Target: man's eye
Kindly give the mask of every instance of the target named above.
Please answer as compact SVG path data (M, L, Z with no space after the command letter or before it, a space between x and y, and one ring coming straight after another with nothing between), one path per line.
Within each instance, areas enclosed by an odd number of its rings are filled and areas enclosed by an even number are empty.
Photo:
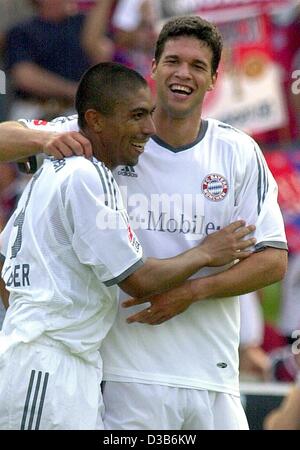
M198 70L203 70L203 71L207 69L203 66L201 65L196 65L198 64L194 65L194 67Z

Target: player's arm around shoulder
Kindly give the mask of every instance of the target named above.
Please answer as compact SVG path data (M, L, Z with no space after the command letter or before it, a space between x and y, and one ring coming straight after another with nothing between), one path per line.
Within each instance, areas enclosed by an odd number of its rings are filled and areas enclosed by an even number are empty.
M0 162L17 161L39 153L44 153L58 159L65 157L76 155L83 155L87 158L91 158L92 154L92 149L90 141L84 135L78 131L64 131L63 124L37 120L35 121L8 121L0 124Z
M28 129L25 125L20 122L14 121L8 121L0 124L0 162L7 162L19 160L40 152L42 147L42 141L46 138L46 134L41 134Z

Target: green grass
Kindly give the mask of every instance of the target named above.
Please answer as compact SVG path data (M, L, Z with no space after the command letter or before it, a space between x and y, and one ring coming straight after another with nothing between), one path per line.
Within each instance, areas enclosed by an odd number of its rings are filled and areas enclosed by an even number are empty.
M280 281L264 288L263 291L263 298L262 305L264 316L266 321L276 325L278 321L280 313L281 297L281 286Z

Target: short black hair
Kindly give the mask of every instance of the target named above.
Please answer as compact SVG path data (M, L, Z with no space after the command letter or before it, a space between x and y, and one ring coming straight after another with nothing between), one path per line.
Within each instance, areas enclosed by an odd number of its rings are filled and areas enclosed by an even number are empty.
M129 93L148 86L147 81L136 71L118 63L110 62L103 62L95 65L89 68L83 75L79 83L76 95L75 105L78 115L78 121L79 127L83 129L86 124L84 114L89 109L94 109L107 116L113 114L115 106L120 99L125 98Z
M170 39L183 36L187 36L194 37L205 42L212 51L213 55L212 62L212 74L215 74L218 68L221 56L223 44L222 37L219 31L215 25L207 21L196 15L190 16L181 16L170 19L163 27L157 39L155 50L155 61L158 63L163 52L166 42Z

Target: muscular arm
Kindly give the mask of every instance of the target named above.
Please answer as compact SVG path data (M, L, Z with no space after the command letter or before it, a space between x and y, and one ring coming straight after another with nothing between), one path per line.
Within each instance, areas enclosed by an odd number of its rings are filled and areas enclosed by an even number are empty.
M236 296L257 290L280 280L284 277L287 267L287 251L273 248L268 248L260 252L254 253L246 260L242 261L226 271L212 276L189 281L190 285L192 303L199 300Z
M168 289L181 283L194 273L206 265L206 258L204 253L193 249L185 253L176 257L167 259L162 259L148 258L143 267L139 269L119 284L119 285L127 294L132 295L138 298L145 298L145 296L154 294Z
M18 122L5 122L0 124L0 162L6 162L13 161L27 157L38 153L43 152L43 147L49 137L50 134L55 134L42 131L32 130L28 129Z
M84 137L81 133L73 132L57 133L53 131L43 131L27 128L18 122L10 121L12 122L4 122L0 124L0 162L7 162L22 159L35 154L42 153L48 154L60 159L64 156L81 155L85 155L88 159L92 154L92 149L90 141Z
M249 246L256 242L254 238L243 240L245 236L254 230L254 226L243 227L244 221L237 221L217 232L210 235L199 245L175 257L167 259L157 259L151 258L147 260L145 265L122 282L120 283L120 287L130 295L140 298L169 289L175 285L178 285L200 269L206 266L220 266L233 261L238 255L242 258L246 258L250 256Z
M165 293L150 297L147 301L152 304L150 312L146 309L128 318L128 322L132 322L137 321L142 323L157 324L161 323L184 311L193 303L203 300L213 300L217 298L224 298L244 294L259 289L282 279L286 271L287 265L287 251L273 248L268 248L260 252L255 253L226 271L210 276L186 281L184 284ZM135 299L131 299L123 303L126 308L137 304L143 303L143 301Z

